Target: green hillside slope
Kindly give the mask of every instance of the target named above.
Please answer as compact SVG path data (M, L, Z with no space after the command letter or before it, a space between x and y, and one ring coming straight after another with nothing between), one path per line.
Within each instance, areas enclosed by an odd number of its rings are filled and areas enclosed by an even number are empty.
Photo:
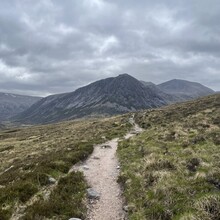
M124 194L128 204L128 209L129 219L136 220L169 220L173 219L212 220L220 219L220 95L212 95L198 100L166 107L161 109L151 110L140 112L135 115L136 121L141 127L145 128L144 132L129 140L121 141L118 152L122 168L119 180L123 185L125 190Z

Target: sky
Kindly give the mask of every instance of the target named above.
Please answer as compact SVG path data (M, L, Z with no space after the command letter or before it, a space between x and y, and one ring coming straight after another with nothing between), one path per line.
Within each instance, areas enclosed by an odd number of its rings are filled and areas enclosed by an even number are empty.
M88 0L1 0L0 5L0 91L29 95L44 96L57 93L69 92L89 83L101 79L127 73L141 80L154 82L158 84L171 79L182 79L199 82L215 90L220 91L220 0Z

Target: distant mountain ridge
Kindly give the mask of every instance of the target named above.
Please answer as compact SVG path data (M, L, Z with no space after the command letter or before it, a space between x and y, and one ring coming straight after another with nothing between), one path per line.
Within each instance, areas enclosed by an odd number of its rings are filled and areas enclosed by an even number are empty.
M147 83L136 79L128 74L122 74L118 76L100 80L78 89L73 92L49 96L42 99L23 112L13 118L15 120L21 123L41 124L50 123L77 118L111 115L146 109L159 107L173 103L192 99L196 92L192 93L194 95L184 97L184 94L180 94L181 92L176 91L174 95L173 89L171 93L165 92L166 84L158 86L150 82ZM172 84L168 83L167 87L171 90ZM211 90L209 94L212 94ZM189 82L190 86L191 82Z
M44 98L35 104L30 108L19 115L15 119L22 122L29 123L48 123L68 119L79 118L79 117L103 115L110 115L134 111L142 109L159 107L173 102L173 97L169 95L165 98L166 94L160 94L149 87L144 86L142 83L133 77L127 74L122 74L117 77L113 77L97 81L70 93L55 95Z
M156 86L164 92L168 94L170 94L185 98L187 100L194 99L192 98L197 98L202 96L206 96L212 94L213 94L216 92L201 84L196 82L192 82L184 80L177 79L173 79L173 80L168 81L158 85Z
M9 119L9 118L18 114L29 108L30 106L41 99L40 97L36 97L19 95L15 94L7 93L0 92L0 121L4 121Z

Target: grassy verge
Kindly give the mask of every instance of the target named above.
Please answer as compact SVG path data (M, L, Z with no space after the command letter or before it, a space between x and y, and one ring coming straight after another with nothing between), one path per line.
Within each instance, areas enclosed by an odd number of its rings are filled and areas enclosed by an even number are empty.
M49 200L39 200L32 205L27 208L26 213L23 219L25 220L36 219L41 219L42 217L51 218L57 217L57 219L68 219L72 217L84 218L85 216L86 210L82 203L82 199L83 199L85 195L86 185L84 181L82 173L78 172L77 173L73 172L66 176L67 177L62 177L59 181L57 186L50 196Z
M0 132L0 152L1 156L0 179L0 220L9 219L18 207L22 205L26 209L21 213L24 219L41 219L44 217L56 219L66 219L70 217L79 217L83 218L85 211L83 203L85 188L85 183L80 173L75 173L67 174L73 164L85 159L92 153L94 144L98 144L110 139L124 135L130 128L127 117L120 116L111 118L87 121L78 121L66 122L58 124L32 127L23 129L9 130ZM51 187L50 177L57 179L57 185L52 191L49 197L45 195Z
M129 219L136 220L141 219L160 220L184 220L188 219L197 220L209 220L220 219L220 132L220 95L208 97L197 101L172 106L161 109L142 112L136 114L136 120L140 125L146 129L143 133L129 140L125 140L120 143L118 152L122 168L121 174L119 180L123 185L125 189L124 194L128 204L128 209Z

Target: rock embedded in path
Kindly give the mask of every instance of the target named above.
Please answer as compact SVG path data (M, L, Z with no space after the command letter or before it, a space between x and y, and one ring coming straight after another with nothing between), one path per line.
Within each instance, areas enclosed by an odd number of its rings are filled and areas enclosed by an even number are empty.
M99 193L92 188L88 188L87 191L87 195L89 199L99 199L100 197L100 193Z
M101 148L104 149L110 149L113 148L109 145L102 145Z
M76 218L71 218L68 220L80 220L82 219Z
M85 170L89 170L89 167L86 165L84 165L83 168Z

